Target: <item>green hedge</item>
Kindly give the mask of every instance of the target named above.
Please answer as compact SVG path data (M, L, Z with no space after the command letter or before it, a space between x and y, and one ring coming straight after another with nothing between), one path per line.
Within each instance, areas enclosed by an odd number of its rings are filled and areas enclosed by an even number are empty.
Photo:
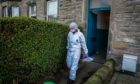
M113 75L115 68L115 62L112 60L107 61L105 64L103 64L101 68L94 73L93 76L90 77L85 84L109 84L110 81Z
M26 78L31 81L35 81L40 77L47 74L49 75L58 71L58 69L62 68L65 63L66 51L66 38L68 31L68 26L56 23L43 21L35 19L28 18L22 17L16 17L12 18L2 17L4 18L0 18L0 84L4 84L7 83L11 84L11 81L16 80L21 81L21 80Z

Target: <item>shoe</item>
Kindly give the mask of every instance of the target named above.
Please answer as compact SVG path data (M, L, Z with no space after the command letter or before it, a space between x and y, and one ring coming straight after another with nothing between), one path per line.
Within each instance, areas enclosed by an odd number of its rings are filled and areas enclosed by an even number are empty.
M70 79L68 79L67 84L74 84L74 81Z

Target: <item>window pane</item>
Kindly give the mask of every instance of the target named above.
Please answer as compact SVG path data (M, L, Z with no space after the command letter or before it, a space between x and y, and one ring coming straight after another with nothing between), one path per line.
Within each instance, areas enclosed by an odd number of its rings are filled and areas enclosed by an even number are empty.
M3 16L8 16L8 8L7 7L3 7Z
M31 17L35 17L36 15L36 5L32 5L30 6L29 7L29 16Z
M31 6L31 14L35 14L36 12L36 6Z
M12 16L19 16L19 7L12 7Z
M58 7L58 1L56 0L51 0L53 1L48 1L47 6L47 14L48 20L52 20L50 19L55 20L57 19Z
M53 15L57 14L57 7L58 9L57 5L57 1L51 1L53 2L49 2L48 5L48 15Z

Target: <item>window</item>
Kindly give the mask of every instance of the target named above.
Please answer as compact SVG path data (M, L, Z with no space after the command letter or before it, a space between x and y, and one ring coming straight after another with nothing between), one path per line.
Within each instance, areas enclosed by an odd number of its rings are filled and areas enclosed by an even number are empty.
M36 5L34 4L35 5L30 5L29 8L29 17L37 18L36 17Z
M12 9L12 17L19 16L19 7L17 6L13 6Z
M50 20L56 20L58 15L58 0L51 0L47 2L47 19Z
M8 16L8 7L4 6L6 7L3 7L3 16Z

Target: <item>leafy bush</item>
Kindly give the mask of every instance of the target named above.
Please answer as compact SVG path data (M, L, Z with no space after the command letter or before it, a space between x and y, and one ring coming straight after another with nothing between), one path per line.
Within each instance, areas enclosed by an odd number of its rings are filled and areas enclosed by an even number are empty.
M66 38L68 31L68 26L56 23L43 21L35 19L20 17L9 18L3 17L4 18L0 18L0 81L2 84L9 83L11 84L12 79L19 80L19 81L25 78L27 78L32 81L34 81L44 74L51 74L57 72L65 63L66 51L65 46L66 48Z

